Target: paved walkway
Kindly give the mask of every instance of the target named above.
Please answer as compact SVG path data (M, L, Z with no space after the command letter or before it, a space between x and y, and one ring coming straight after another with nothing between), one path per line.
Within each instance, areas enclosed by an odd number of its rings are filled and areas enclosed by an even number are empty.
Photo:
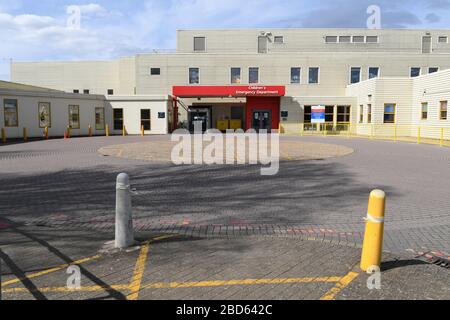
M111 234L99 232L94 233L83 230L11 226L2 233L2 250L0 254L3 261L3 277L2 287L3 299L48 299L53 300L76 299L130 299L208 300L311 299L333 300L338 299L450 299L449 271L417 260L385 254L382 269L380 289L369 290L367 286L368 276L359 271L358 265L360 250L344 246L329 245L314 241L300 241L296 239L267 238L254 236L225 239L201 239L169 234L139 233L141 245L126 252L104 251L104 243L111 239ZM72 265L79 265L81 277L80 288L70 290L67 285L69 276L67 268Z
M448 269L425 265L415 266L414 256L432 251L433 255L448 257L450 250L450 170L450 149L436 146L327 137L282 137L287 141L323 142L347 146L356 151L345 157L316 161L289 161L281 163L279 175L272 177L260 176L260 166L195 166L177 167L163 163L138 161L102 156L96 151L104 146L145 141L169 140L167 136L152 137L104 137L41 141L0 147L0 245L12 267L16 261L19 268L10 271L12 278L24 273L37 272L92 255L97 255L100 244L112 239L116 175L124 171L130 174L136 193L133 199L136 231L143 233L142 240L163 234L177 235L180 240L160 243L170 250L194 252L198 243L199 249L217 246L222 248L217 254L221 256L213 266L229 263L229 274L204 273L205 277L182 278L173 273L166 279L144 277L148 284L180 282L262 279L308 279L301 263L293 274L265 276L255 271L233 276L232 264L237 260L256 268L263 258L252 263L240 259L238 253L264 252L266 259L294 248L291 257L299 252L305 256L317 250L312 271L322 263L320 251L351 264L320 270L320 277L345 277L357 263L369 193L374 188L384 189L388 196L385 247L392 254L385 256L408 261L404 267L392 269L392 284L400 297L403 287L395 287L395 278L406 279L430 274L429 282L436 272L448 277ZM57 259L43 258L47 265L35 264L36 252L27 252L27 247L33 242L45 247L39 237L54 237L63 255L57 254ZM104 289L106 283L120 286L107 292L114 298L121 298L130 292L129 272L120 276L122 281L106 281L96 272L92 272L90 281ZM12 225L31 230L39 236L35 239L12 242L9 233ZM109 256L102 268L110 268L111 259L125 259L130 266L135 264L137 252L124 256ZM365 288L362 278L358 277L359 288L347 293L343 289L340 298L350 297ZM45 282L34 286L63 286L57 276L54 284ZM184 264L181 257L179 267L196 270L198 265ZM363 294L359 293L361 297L390 297L371 292ZM95 245L75 242L79 237L94 241ZM324 282L323 289L317 291L324 295L333 283ZM227 262L226 252L234 252L234 258ZM418 288L411 284L408 298ZM303 297L317 298L302 291ZM151 293L143 293L142 298L151 297ZM47 247L44 252L57 253ZM161 260L167 258L161 250ZM97 290L99 297L105 293ZM301 298L293 293L292 298ZM273 271L281 267L274 265Z

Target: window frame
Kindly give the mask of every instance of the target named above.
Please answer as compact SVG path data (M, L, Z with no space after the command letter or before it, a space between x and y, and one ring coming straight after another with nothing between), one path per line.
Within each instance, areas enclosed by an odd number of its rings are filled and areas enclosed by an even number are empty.
M440 71L440 68L438 67L428 67L428 74L432 74ZM437 70L433 72L429 72L432 70L431 69L435 69Z
M365 37L365 43L370 44L376 44L380 43L379 36L367 35ZM376 38L376 41L374 42L369 42L368 39L370 38Z
M290 70L290 77L289 81L291 85L298 85L302 84L301 78L302 72L302 67L291 67ZM299 73L298 78L299 78L298 82L294 82L292 81L293 71L294 69L298 69L299 71Z
M373 67L368 67L368 78L369 80L372 79L381 77L381 68L378 66L371 66ZM378 70L377 75L378 76L370 78L370 69L374 69L376 68Z
M201 80L200 77L200 68L198 67L188 67L188 84L191 85L198 85L202 82L199 81ZM198 73L198 82L196 83L192 83L191 80L191 70L194 70L192 69L197 69Z
M151 131L152 129L152 119L151 115L152 115L151 109L147 108L143 108L145 109L140 109L140 119L141 129L143 125L144 125L144 131ZM142 116L142 112L144 111L148 111L149 112L149 116L148 120L146 117L145 120ZM144 124L144 122L148 122L149 128L150 129L146 129Z
M283 36L277 35L279 36L274 36L274 44L279 44L277 45L283 44L285 43L284 38L284 36ZM276 40L277 38L280 39L280 37L282 41L281 42L277 42Z
M422 67L410 67L409 77L411 78L415 78L421 76L422 74ZM412 76L412 70L414 69L419 69L419 74L416 76Z
M80 106L78 105L68 105L68 124L70 129L74 129L76 130L81 128ZM75 127L71 124L72 122L71 111L71 107L76 107L78 118L78 125L79 126Z
M159 67L150 67L150 76L160 76L161 74L161 68ZM152 70L158 70L159 72L157 74L152 72L154 71Z
M429 106L428 102L422 102L421 105L421 121L425 121L428 120ZM424 107L426 104L426 112L424 112ZM424 115L425 113L425 117Z
M83 94L88 95L90 94L90 89L83 89Z
M338 37L338 43L348 43L352 43L352 36L342 35ZM341 41L342 38L349 38L349 41L348 42L346 41Z
M304 113L303 119L303 123L306 124L311 124L312 122L312 105L304 105L303 108L303 115ZM309 112L306 112L306 108L309 108ZM306 118L309 114L309 120L306 119Z
M38 116L39 128L47 128L45 127L51 128L52 124L51 115L51 102L47 102L39 101L38 104ZM42 126L41 124L40 115L40 111L41 105L45 105L44 104L48 105L48 114L49 120L48 118L49 125L45 126Z
M361 82L362 78L362 67L358 66L351 66L350 69L350 77L349 82L350 86L352 84L356 84ZM353 69L359 69L359 80L356 82L352 82L352 73Z
M4 126L8 128L18 128L19 126L19 104L18 99L3 98L5 99L3 99L4 119L3 117L4 122ZM6 116L7 112L6 111L6 102L8 101L15 101L15 109L16 121L14 125L8 124L6 122L7 117Z
M396 124L396 118L397 104L395 103L384 103L383 124ZM391 121L387 122L386 119L386 115L393 115L394 119L391 123ZM394 108L394 112L386 112L386 107L388 106L393 106Z
M448 36L438 36L438 43L441 44L448 44ZM439 41L442 39L444 38L446 40L443 42Z
M359 105L359 115L358 122L359 124L363 124L364 122L364 105L360 104L362 105Z
M260 78L260 68L258 67L249 67L248 70L248 83L251 84L257 84L261 83ZM257 82L251 82L251 71L252 69L256 69L257 73Z
M207 39L206 41L207 37L205 36L194 36L193 39L193 52L198 53L203 53L207 52ZM199 39L202 38L204 39L204 50L196 50L195 47L195 40L198 39Z
M372 104L367 104L367 123L370 124L372 123Z
M94 111L95 117L95 130L102 131L106 129L105 109L104 107L95 107ZM99 127L97 121L97 111L100 110L102 111L103 119L102 127Z
M448 119L448 100L444 100L439 102L439 120L443 121L447 121ZM446 106L445 111L442 109L444 102ZM444 111L445 113L445 117L443 117L443 113Z
M351 106L349 105L338 105L337 108L337 124L347 124L351 123L351 111L352 113ZM344 119L348 118L348 121L339 121L339 116L344 116ZM339 108L344 108L344 112L339 113Z
M238 85L242 84L243 81L242 76L242 68L240 67L230 67L230 84L234 84ZM233 82L233 70L239 70L239 82Z
M361 35L362 36L352 36L352 43L365 43L366 39L366 37ZM357 42L353 40L356 38L362 38L362 41L361 42Z
M107 95L111 95L110 96L114 95L114 89L107 89Z
M308 84L311 85L319 85L320 83L320 67L308 67ZM317 69L317 82L313 82L309 81L312 79L310 77L311 73L311 69Z
M123 130L124 124L124 108L113 108L113 130L116 131ZM115 111L117 110L121 110L122 112L122 117L120 118L116 118ZM116 125L116 121L121 121L122 125L121 128L117 129Z
M329 44L328 43L334 44L339 43L339 36L326 36L324 37L325 43ZM332 41L327 41L328 38L336 38L336 41L330 42Z

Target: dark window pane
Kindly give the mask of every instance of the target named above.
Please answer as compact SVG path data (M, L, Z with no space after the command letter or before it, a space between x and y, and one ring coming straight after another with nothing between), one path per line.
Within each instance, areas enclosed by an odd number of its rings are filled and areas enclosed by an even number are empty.
M160 75L161 73L161 72L160 68L151 68L151 75Z
M412 77L416 77L420 76L421 70L421 68L415 67L413 68L411 68L411 72L410 76Z
M301 68L291 68L291 83L294 84L300 84L301 80Z
M315 67L311 68L309 68L309 83L312 84L317 84L319 81L319 68Z

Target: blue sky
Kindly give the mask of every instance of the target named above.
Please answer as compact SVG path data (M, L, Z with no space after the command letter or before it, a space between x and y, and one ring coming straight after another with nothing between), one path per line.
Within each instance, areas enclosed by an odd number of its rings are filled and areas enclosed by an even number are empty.
M381 8L382 28L449 28L450 0L288 0L108 0L67 1L63 0L0 0L0 79L9 79L9 60L40 60L109 59L157 49L175 49L176 29L191 28L235 28L334 27L366 27L367 14L366 10L369 5L375 4ZM81 30L74 30L67 28L68 15L66 11L69 5L78 5L81 9Z

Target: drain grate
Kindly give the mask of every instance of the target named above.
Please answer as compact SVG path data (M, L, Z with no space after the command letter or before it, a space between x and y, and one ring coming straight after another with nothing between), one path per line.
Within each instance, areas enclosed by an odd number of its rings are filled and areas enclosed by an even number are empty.
M426 262L430 264L434 264L435 265L443 268L450 269L450 260L446 258L437 256L430 253L426 253L416 258L422 261Z

